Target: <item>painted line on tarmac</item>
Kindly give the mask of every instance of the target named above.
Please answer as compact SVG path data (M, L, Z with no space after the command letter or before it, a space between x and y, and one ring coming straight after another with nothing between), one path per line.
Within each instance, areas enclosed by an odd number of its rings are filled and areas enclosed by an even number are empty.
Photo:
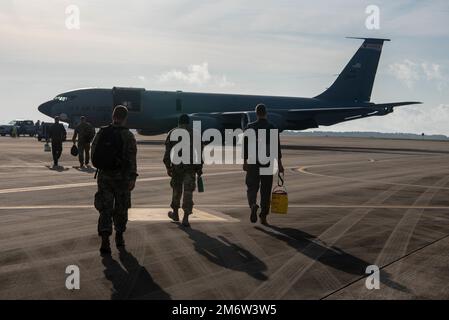
M421 188L432 189L449 190L449 187L437 186L432 186L415 184L397 183L392 182L380 181L365 179L356 178L339 176L316 173L308 171L308 169L316 167L323 167L327 166L338 165L342 163L337 163L335 164L317 165L303 166L296 169L299 172L303 174L321 177L330 178L343 179L353 181L370 183L390 185Z
M42 163L45 165L34 164L14 165L0 165L0 169L7 168L5 169L14 168L31 168L48 169L48 164L45 162ZM139 169L164 169L165 171L165 166L161 165L153 165L155 166L149 165L145 165L143 166L139 166ZM73 166L68 166L67 164L68 167L74 167L77 163L76 164L74 161Z
M167 214L170 210L166 205L161 207L153 208L133 208L129 209L128 216L129 221L145 222L164 221L169 220ZM192 221L231 222L239 222L240 220L234 218L228 215L219 212L213 211L207 211L194 208L193 213L190 220Z
M95 207L92 205L38 205L34 206L30 205L28 206L8 206L0 207L0 210L20 210L39 209L90 209Z
M0 169L7 168L5 169L16 168L45 168L44 166L40 165L0 165Z
M128 210L128 220L131 221L144 222L165 221L170 220L167 215L167 213L172 210L166 205L155 207L156 206L139 207L133 207ZM192 221L207 221L230 222L239 222L239 220L221 212L214 210L209 210L205 208L201 209L195 208L193 210ZM0 207L0 210L6 210L10 209L14 210L23 209L34 209L32 210L41 209L74 209L72 208L81 209L94 209L94 206L90 205L80 205L76 206L31 206L9 207Z
M68 184L52 185L40 186L30 187L16 188L4 189L0 189L0 194L18 193L25 192L41 191L62 189L75 188L97 186L97 181L93 182L89 182ZM159 177L153 177L138 179L137 183L143 182L168 180L171 178L167 176L163 176ZM243 171L227 171L225 172L210 173L202 175L208 177L226 175L241 173Z
M56 185L38 186L32 187L16 188L4 189L0 190L0 194L16 193L27 192L39 191L50 190L62 189L71 188L85 187L92 186L96 185L96 182L91 182L87 183L83 183L67 184Z
M354 209L361 208L384 209L413 209L436 210L449 210L449 206L424 206L402 205L339 205L325 204L321 205L305 204L289 204L289 208L319 209ZM25 205L23 206L0 206L0 210L16 210L39 209L94 209L94 205ZM248 204L205 204L203 205L197 205L198 208L248 208ZM167 207L167 211L170 208L165 204L152 204L154 205L136 206L132 207L138 209L155 208L162 208Z

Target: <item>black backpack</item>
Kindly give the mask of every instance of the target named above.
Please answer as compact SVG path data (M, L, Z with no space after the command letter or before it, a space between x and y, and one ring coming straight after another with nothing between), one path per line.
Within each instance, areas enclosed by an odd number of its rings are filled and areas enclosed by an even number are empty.
M92 162L94 166L98 169L103 170L110 170L112 171L121 169L123 162L123 142L121 132L121 130L126 129L122 127L116 127L109 125L110 126L100 129L98 141L95 148L95 151L92 156Z

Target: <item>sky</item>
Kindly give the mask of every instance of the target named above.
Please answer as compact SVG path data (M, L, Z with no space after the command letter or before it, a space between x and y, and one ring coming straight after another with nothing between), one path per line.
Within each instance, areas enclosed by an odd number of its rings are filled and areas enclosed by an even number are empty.
M391 38L384 46L372 94L372 102L423 101L422 105L398 107L392 114L353 121L318 129L336 131L366 131L449 134L449 2L445 0L425 1L374 1L352 0L328 1L268 0L153 0L97 0L46 0L1 0L0 5L0 91L2 99L0 123L6 123L15 118L48 119L37 111L37 106L61 93L75 88L124 86L141 87L151 90L173 90L312 97L328 88L362 42L344 37L351 36ZM370 5L375 5L379 10L378 28L367 28L366 21L372 21L372 12L365 12Z

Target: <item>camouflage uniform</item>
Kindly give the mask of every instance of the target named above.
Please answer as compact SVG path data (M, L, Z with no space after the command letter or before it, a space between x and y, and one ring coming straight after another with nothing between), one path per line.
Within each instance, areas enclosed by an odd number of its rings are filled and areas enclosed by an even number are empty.
M90 150L90 144L95 134L95 130L90 123L86 122L81 122L75 129L75 133L78 137L78 144L77 144L79 155L79 161L81 165L85 164L89 164L90 156L89 154ZM75 135L74 139L77 137Z
M202 171L202 164L194 164L193 160L195 156L196 152L194 148L192 139L193 135L192 130L188 126L180 125L177 129L184 129L188 131L190 136L190 163L186 164L182 163L177 165L173 164L170 157L170 153L174 145L178 143L177 141L171 141L170 137L174 129L168 133L165 143L165 152L163 161L167 169L171 171L172 175L170 185L173 191L172 194L171 208L176 212L180 207L181 197L182 199L182 208L184 213L188 215L192 213L194 203L193 200L193 193L196 187L196 174ZM199 156L201 156L200 152Z
M136 181L137 175L136 155L137 151L136 140L133 134L126 128L122 128L120 132L123 143L123 163L122 168L112 171L100 170L97 177L98 190L95 196L95 207L100 213L98 224L98 233L100 236L112 234L112 225L113 223L116 231L122 233L126 230L126 226L128 219L128 210L131 206L131 193L129 190L129 185L131 181ZM96 135L92 145L92 153L95 153L95 149L101 132Z

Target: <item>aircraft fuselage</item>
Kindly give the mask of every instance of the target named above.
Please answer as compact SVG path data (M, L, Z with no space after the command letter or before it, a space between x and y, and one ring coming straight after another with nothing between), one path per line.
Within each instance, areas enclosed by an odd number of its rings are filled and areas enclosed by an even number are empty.
M61 120L73 127L77 125L81 116L86 116L94 126L99 127L109 124L113 107L120 104L127 106L129 111L128 126L142 134L153 135L167 132L177 125L177 120L181 114L189 114L192 120L200 120L203 129L213 128L221 130L228 129L244 128L247 123L255 120L254 107L261 102L267 106L269 120L280 130L302 130L322 125L327 126L342 122L373 116L382 116L392 112L394 107L419 103L420 102L400 102L377 104L370 102L372 90L383 43L389 39L366 38L360 47L331 86L322 93L312 98L230 94L199 93L176 91L155 91L138 88L127 88L115 87L111 89L94 88L74 90L61 94L39 106L41 112L51 117L59 116Z
M175 126L180 115L184 113L191 114L209 114L227 112L246 112L253 109L259 103L264 103L272 110L280 110L299 109L303 107L310 108L330 106L320 99L308 98L249 95L219 94L172 91L149 91L142 89L129 88L137 96L139 101L128 101L124 99L119 99L114 102L114 89L91 88L71 91L58 95L54 99L44 103L38 108L41 112L51 117L59 116L61 120L68 123L72 127L78 123L81 116L86 116L88 120L96 127L104 126L110 123L113 106L117 104L123 104L129 107L128 127L149 132L153 131L157 134L167 132ZM128 88L119 88L124 91Z

